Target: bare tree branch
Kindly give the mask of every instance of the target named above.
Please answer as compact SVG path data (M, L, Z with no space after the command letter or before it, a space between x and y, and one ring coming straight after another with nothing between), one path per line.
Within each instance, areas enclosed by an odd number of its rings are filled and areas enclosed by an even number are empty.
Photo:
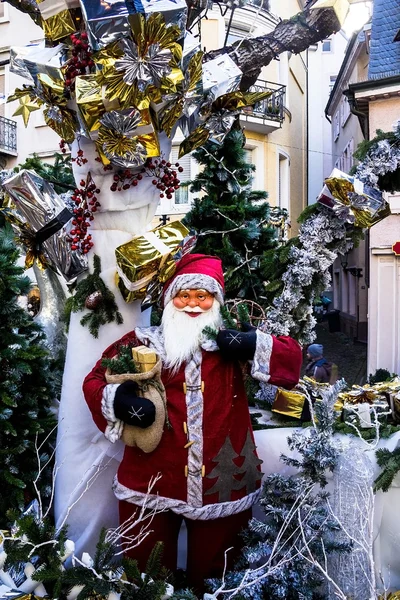
M271 33L263 36L241 40L233 45L205 53L204 61L206 62L224 54L229 54L234 62L240 67L244 74L241 85L241 90L247 90L258 78L262 68L267 65L285 51L289 51L296 54L304 51L312 45L339 31L341 26L333 9L329 8L316 10L310 10L310 6L287 20L282 20Z

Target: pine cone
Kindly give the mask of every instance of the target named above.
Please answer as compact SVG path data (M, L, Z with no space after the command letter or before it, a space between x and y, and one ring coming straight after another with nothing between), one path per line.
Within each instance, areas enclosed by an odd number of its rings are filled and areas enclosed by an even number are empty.
M85 303L85 307L90 310L94 310L100 305L103 300L103 296L101 292L99 291L95 291L86 298Z

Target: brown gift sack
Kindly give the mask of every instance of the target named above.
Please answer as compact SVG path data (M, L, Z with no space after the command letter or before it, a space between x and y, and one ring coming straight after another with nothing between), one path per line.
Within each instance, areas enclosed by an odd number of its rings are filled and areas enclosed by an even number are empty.
M106 371L106 377L107 383L114 384L120 384L128 380L133 381L138 385L138 395L152 401L155 406L155 422L149 427L144 429L136 426L124 424L122 436L122 440L126 445L140 448L143 452L149 453L155 450L159 443L163 433L166 420L166 401L165 388L161 381L161 371L162 365L159 357L156 363L152 369L146 372L138 373L112 374L108 368Z

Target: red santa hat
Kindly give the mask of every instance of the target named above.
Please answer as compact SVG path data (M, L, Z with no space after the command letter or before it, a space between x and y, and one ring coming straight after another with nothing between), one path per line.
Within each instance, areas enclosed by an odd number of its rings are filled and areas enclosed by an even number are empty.
M221 260L217 257L200 254L186 254L178 263L175 273L165 284L163 294L163 301L164 307L181 289L204 289L213 294L220 304L224 304L224 280Z

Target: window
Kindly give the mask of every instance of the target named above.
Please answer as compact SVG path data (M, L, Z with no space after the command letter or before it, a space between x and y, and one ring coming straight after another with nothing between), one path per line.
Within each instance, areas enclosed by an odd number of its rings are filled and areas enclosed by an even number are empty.
M8 5L4 2L0 2L0 23L4 22L8 22L9 20Z
M192 177L191 174L191 159L189 154L185 155L178 160L179 146L173 146L171 152L171 163L174 164L178 161L183 170L178 177L182 185L183 182L190 181ZM173 203L176 205L186 205L190 203L189 192L189 187L181 187L175 191Z
M290 181L289 176L290 176L289 169L289 159L287 155L279 153L278 172L278 204L280 208L286 208L288 211L290 208L290 200L289 191L290 187L289 182Z
M335 114L334 119L334 138L335 142L338 138L340 133L340 121L339 112L338 110Z
M331 93L335 84L337 77L335 74L334 76L330 76L329 91L329 93Z
M226 43L228 46L246 37L249 33L249 29L239 27L235 25L230 27L229 32ZM226 24L226 31L228 27L228 24Z
M249 164L254 164L253 151L254 150L250 149L245 148L244 153L244 157L245 161Z
M322 52L331 52L332 48L332 41L331 39L327 39L322 41Z
M350 105L346 96L345 96L342 101L342 127L344 127L346 123L349 118L351 113L350 109Z

